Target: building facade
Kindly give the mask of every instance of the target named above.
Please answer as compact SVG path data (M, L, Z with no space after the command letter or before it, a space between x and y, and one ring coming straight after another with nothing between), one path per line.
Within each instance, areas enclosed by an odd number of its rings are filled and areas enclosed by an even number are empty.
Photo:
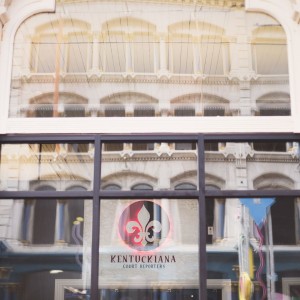
M5 300L34 299L90 299L94 300L131 299L213 299L300 299L300 119L300 90L297 80L300 76L300 2L296 0L223 1L219 0L117 1L87 0L2 0L0 4L0 104L0 298Z

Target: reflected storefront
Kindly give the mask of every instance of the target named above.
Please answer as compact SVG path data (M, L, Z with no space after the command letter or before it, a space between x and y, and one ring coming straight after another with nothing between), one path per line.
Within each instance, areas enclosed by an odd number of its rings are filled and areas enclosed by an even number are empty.
M0 210L1 214L0 295L4 300L55 299L145 300L188 299L265 299L297 299L300 285L300 267L299 158L296 154L299 140L296 136L277 140L264 136L254 138L250 136L244 141L215 140L213 136L196 135L187 137L145 136L126 136L121 139L111 136L92 135L87 137L57 136L48 141L46 137L34 143L35 135L29 143L27 137L6 137L1 144L1 191ZM107 144L132 145L128 151L107 151ZM151 149L132 151L136 142L140 145L152 143ZM174 146L179 143L196 145L192 149L179 150ZM260 142L259 149L252 146Z

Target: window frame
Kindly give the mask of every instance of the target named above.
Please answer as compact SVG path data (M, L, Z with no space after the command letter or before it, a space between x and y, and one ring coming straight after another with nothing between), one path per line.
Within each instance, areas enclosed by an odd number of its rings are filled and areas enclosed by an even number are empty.
M198 200L199 230L198 242L199 274L199 299L206 299L207 295L206 290L208 286L207 281L206 263L207 258L206 249L206 219L205 208L206 202L218 198L237 198L260 197L300 197L300 190L270 190L219 190L205 189L205 153L204 142L234 142L277 141L283 141L287 142L300 141L300 134L275 134L203 134L200 133L196 134L172 134L118 135L93 134L87 135L65 135L67 134L53 135L48 134L42 135L4 135L0 136L0 144L43 143L49 144L58 143L90 143L94 144L94 162L93 189L90 191L74 191L70 190L62 191L0 191L0 201L3 199L58 199L62 200L73 199L77 200L88 199L93 199L93 213L91 259L91 299L94 300L98 299L99 244L100 224L100 207L102 199L114 200L123 199L149 199L160 198L177 199L183 201L186 199L194 199ZM151 143L168 142L166 143L186 142L198 144L197 150L198 158L198 190L164 190L160 191L150 190L145 194L145 191L133 190L126 191L118 190L106 190L100 189L101 181L101 168L102 146L104 142L108 143L111 142L130 143L134 142Z

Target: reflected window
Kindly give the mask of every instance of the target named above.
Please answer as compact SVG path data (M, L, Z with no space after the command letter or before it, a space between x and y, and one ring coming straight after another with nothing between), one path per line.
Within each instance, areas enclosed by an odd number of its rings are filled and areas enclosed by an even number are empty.
M45 34L39 37L38 37L32 41L31 58L30 68L32 72L37 73L55 73L55 60L56 54L58 50L57 45L57 39L56 35L51 34L47 35Z
M287 150L287 143L285 142L269 142L271 143L265 142L253 142L253 149L256 151L276 152L286 152Z
M197 190L197 186L191 183L182 183L180 184L179 184L175 186L175 190Z
M23 215L22 228L22 240L36 244L53 244L55 239L55 229L56 211L56 207L57 201L48 199L39 199L35 200L25 200L24 203ZM39 191L54 191L55 189L49 186L44 186L37 189Z
M139 73L154 73L155 56L157 52L158 48L158 43L156 43L152 34L148 32L149 33L141 34L135 34L133 43L133 50L134 68L134 72Z
M105 109L104 113L105 117L125 117L125 108L123 106L114 104L116 105L114 105L106 106Z
M186 150L196 150L196 143L175 143L175 150L181 150L185 151Z
M154 149L154 143L133 143L132 146L132 150L135 151L153 151Z
M195 108L188 106L180 106L182 107L178 107L174 109L174 116L178 117L189 116L195 116Z
M155 111L153 107L149 106L141 106L139 107L135 107L134 112L134 117L154 117L155 115Z
M104 143L103 146L103 151L112 152L122 151L123 149L123 143Z
M85 109L82 105L70 104L66 104L64 107L64 116L67 117L85 117Z
M259 112L260 116L290 116L291 114L291 112L289 108L276 109L268 108L260 108Z
M215 142L205 142L204 147L205 145L205 151L219 151L219 143Z
M55 240L55 230L56 208L56 204L57 204L56 200L36 200L34 206L33 224L32 243L35 244L53 244Z
M225 109L221 107L205 107L204 110L204 116L225 116Z
M296 224L299 224L299 215L295 214L295 210L297 203L294 199L284 198L276 198L275 203L271 207L272 228L273 236L273 245L296 245ZM295 221L297 217L297 222ZM297 231L300 229L298 227Z
M104 45L105 57L106 58L105 63L105 71L114 73L121 72L125 72L126 70L126 48L125 37L124 35L120 33L110 32L108 31L109 34L107 39ZM109 30L109 28L106 29Z
M67 72L79 73L85 73L87 72L88 64L88 50L89 42L87 36L84 35L83 32L79 32L81 33L75 33L71 34L68 38L68 55Z
M131 190L153 190L153 187L152 186L147 184L141 183L142 184L137 184L133 186L132 186Z
M107 184L109 185L105 185L103 188L103 190L113 190L111 191L116 190L121 190L121 186L120 186L116 184Z
M35 108L35 117L42 118L54 117L53 116L53 105L51 104L38 104Z
M68 150L68 152L79 153L85 153L89 151L89 144L81 143L79 144L67 144Z

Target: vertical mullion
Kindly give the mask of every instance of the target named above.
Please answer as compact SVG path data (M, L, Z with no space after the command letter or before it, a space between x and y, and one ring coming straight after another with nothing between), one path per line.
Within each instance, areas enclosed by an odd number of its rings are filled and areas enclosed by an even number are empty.
M204 140L203 135L200 134L198 137L198 182L199 194L198 201L199 223L198 228L199 234L198 243L198 251L199 249L198 258L199 282L199 300L203 300L207 299L207 269L206 267L207 263L206 258L207 260L206 249L206 220L205 197L205 161Z
M99 195L100 189L101 167L101 137L97 135L95 138L95 142L94 147L95 148L94 155L94 174L93 181L94 179L93 186L93 206L92 233L91 268L91 300L97 300L99 294L98 290L99 262L99 248L100 226L100 202Z

